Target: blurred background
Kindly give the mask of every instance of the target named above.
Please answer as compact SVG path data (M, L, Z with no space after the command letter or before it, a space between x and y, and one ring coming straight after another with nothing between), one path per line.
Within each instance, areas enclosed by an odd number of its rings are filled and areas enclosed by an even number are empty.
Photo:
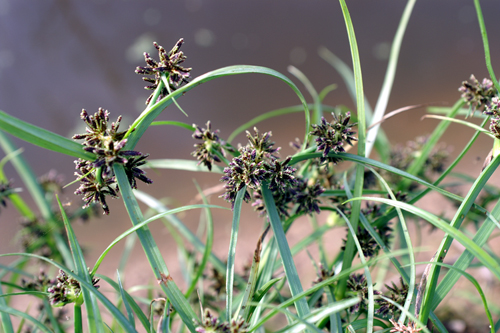
M144 108L144 102L149 94L140 76L134 73L135 67L144 65L143 51L157 58L152 42L156 41L169 50L181 36L186 41L181 50L187 55L185 67L192 67L192 78L228 65L245 64L270 67L293 79L309 101L305 88L286 70L290 64L299 68L319 91L334 82L339 88L328 95L324 104L354 107L340 76L318 54L318 48L324 46L351 66L350 50L339 2L320 0L229 1L193 0L179 1L123 0L48 0L44 1L0 0L0 109L21 119L67 137L85 130L79 116L82 108L93 114L101 106L111 112L111 121L123 114L122 126L126 129ZM404 38L388 111L409 105L424 103L445 103L450 106L460 97L457 87L473 73L479 79L487 76L482 43L474 7L470 0L417 1ZM158 120L174 120L204 125L209 119L224 139L239 125L264 112L299 104L298 98L286 84L270 76L244 75L227 77L206 83L188 92L179 102L188 115L188 119L173 105L163 112ZM375 105L384 78L390 46L406 2L389 0L372 1L348 1L361 56L365 92L371 105ZM155 182L150 187L140 183L139 188L158 197L169 198L171 207L188 204L197 193L192 180L195 176L201 187L206 188L219 184L220 175L191 173L179 171L157 172L149 170L148 175ZM112 240L130 225L120 200L111 200L111 215L76 226L77 235L86 249L90 264ZM140 151L151 154L151 158L172 158L191 159L194 141L190 132L180 128L159 126L149 129L137 147ZM389 120L382 125L392 143L404 143L418 135L430 133L436 124L436 120L419 120L426 110L417 108ZM74 181L74 158L62 156L14 139L15 144L24 148L24 156L34 168L37 175L43 175L54 169L64 176L65 184ZM304 134L303 114L298 113L259 124L261 132L272 130L277 146L283 146L283 157L292 152L287 143ZM498 66L500 22L500 2L483 1L482 6L489 35L493 66ZM13 252L21 249L14 236L20 229L15 212L9 207L0 216L0 253ZM255 247L262 220L246 206L249 213L243 222L241 235L253 235L239 239L241 250ZM491 145L490 139L481 136L467 160L471 163L458 167L476 176ZM452 157L458 153L473 133L471 129L453 123L442 140L455 147ZM231 214L224 212L216 215L216 232L220 239L215 249L222 257L226 256ZM163 251L177 257L171 239L159 224L151 226ZM151 279L152 275L137 244L137 263L132 268L141 278ZM66 189L62 196L66 204L78 207L83 202L73 195L76 184ZM180 217L193 227L199 218L198 211ZM23 184L11 167L7 167L7 174L17 188ZM113 274L117 264L109 259L103 273ZM229 206L214 195L211 203ZM252 254L238 250L237 254L247 259ZM291 238L300 235L300 230L292 230ZM245 142L242 134L235 142ZM120 253L118 248L114 254L117 259Z

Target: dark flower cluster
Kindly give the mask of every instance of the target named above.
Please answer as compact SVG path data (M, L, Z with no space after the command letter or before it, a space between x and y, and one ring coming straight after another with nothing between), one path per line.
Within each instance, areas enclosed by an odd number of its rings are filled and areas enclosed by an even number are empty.
M401 170L406 170L411 164L421 153L424 146L429 139L428 135L416 137L414 141L408 141L406 146L398 145L391 149L390 156L390 165ZM426 159L422 172L419 176L424 176L426 172L429 173L441 173L445 168L446 162L449 156L450 150L445 144L437 144ZM400 180L399 176L395 175L392 173L387 173L382 171L383 175L387 177L392 183L396 183Z
M53 284L56 282L50 280L43 270L42 270L37 277L30 281L24 280L26 279L21 279L21 285L25 290L36 291L45 291L46 287L51 284Z
M11 187L11 183L8 181L5 182L1 181L0 182L0 204L4 207L6 207L7 203L7 200L9 196L13 191Z
M61 307L67 304L73 303L77 301L81 293L81 287L79 282L75 279L69 276L62 270L60 270L53 284L47 290L49 293L49 298L52 306L57 307ZM96 289L100 287L97 284L100 280L97 278L92 278L92 284Z
M222 322L216 317L207 309L206 309L203 316L203 321L200 323L195 323L199 326L195 330L200 333L243 333L248 331L249 324L245 323L244 319L240 317L236 320L232 320L229 322Z
M93 162L81 159L75 161L76 169L78 170L75 174L81 182L80 187L74 193L78 195L83 195L84 209L93 203L99 203L103 209L105 214L109 214L109 209L106 200L107 195L113 198L118 198L118 187L112 166L116 163L123 165L130 184L132 188L137 188L136 178L148 184L153 182L145 176L145 172L138 167L145 164L145 160L149 155L135 151L123 149L128 139L124 139L126 131L118 132L121 116L109 126L109 112L99 107L99 111L93 115L89 115L84 109L80 116L87 126L87 133L74 135L72 139L83 140L84 150L95 154L96 158Z
M145 67L137 67L135 71L138 74L152 76L154 78L147 77L143 77L143 80L151 84L150 86L146 86L145 89L150 90L155 90L161 82L163 76L168 82L168 88L164 87L160 92L159 99L161 99L169 93L169 89L172 91L177 89L182 83L187 83L190 75L191 68L185 68L180 65L187 59L183 52L179 49L185 41L181 38L169 52L155 42L153 43L159 54L159 61L154 60L146 51L144 54L146 65ZM154 92L146 99L146 104L149 105L154 94ZM158 101L153 101L151 102L155 103Z
M357 293L361 300L359 303L350 308L351 313L359 312L360 310L364 310L368 302L368 287L366 278L364 274L352 273L347 281L347 288L352 292ZM381 292L374 290L374 295L380 295Z
M349 123L350 119L350 112L348 112L344 115L337 116L335 113L332 113L333 118L333 122L327 122L323 116L321 120L321 124L312 124L313 130L309 134L316 136L317 151L322 152L321 163L330 162L337 164L340 160L338 157L327 156L331 152L338 153L346 151L343 147L344 143L347 143L352 146L352 142L358 139L353 135L357 134L351 129L358 124L354 123Z
M221 162L219 155L225 156L225 152L224 149L225 143L218 135L219 130L212 131L211 127L211 123L209 120L206 124L206 128L202 128L195 124L193 124L195 131L192 136L193 138L199 140L203 141L194 145L195 151L190 154L198 159L198 164L204 164L210 171L212 168L212 164L215 162Z
M294 175L296 169L289 166L290 157L281 162L273 154L279 150L274 148L274 142L270 142L271 133L267 132L261 135L255 128L255 134L253 135L248 132L249 144L239 149L240 155L234 158L224 170L225 175L220 179L226 183L225 187L226 193L221 196L234 207L234 201L239 190L246 186L247 189L244 198L246 202L250 201L251 197L248 189L255 191L260 189L261 184L265 181L269 182L269 190L283 193L298 183Z
M491 100L497 93L492 81L486 78L485 77L481 83L476 79L474 75L471 75L469 81L463 81L461 86L458 90L462 93L461 96L464 100L471 108L473 114L475 110L482 107L486 107L490 104Z
M400 278L401 287L399 287L393 282L391 282L392 286L385 285L388 290L389 294L384 296L390 299L394 302L402 306L403 306L406 300L408 293L408 285L404 283L403 279ZM374 312L384 318L395 318L400 314L400 310L393 304L383 299L374 300L380 307Z

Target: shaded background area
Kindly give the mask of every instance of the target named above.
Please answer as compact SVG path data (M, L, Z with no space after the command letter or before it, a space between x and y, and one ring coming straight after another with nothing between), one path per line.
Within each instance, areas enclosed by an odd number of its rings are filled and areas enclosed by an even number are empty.
M266 66L293 77L285 71L290 64L299 68L319 90L332 83L338 83L338 89L326 97L325 104L354 106L339 75L318 56L317 49L323 45L351 65L350 54L345 26L338 2L321 0L229 1L188 0L184 1L95 0L91 1L61 0L46 1L0 0L0 109L19 118L68 137L85 130L79 117L82 107L92 114L100 107L110 110L112 121L120 114L124 116L123 127L128 126L143 109L148 94L140 77L134 73L135 66L144 64L142 52L146 51L157 57L151 42L156 41L169 50L180 37L186 40L182 49L187 56L186 67L192 67L192 78L224 66L243 64ZM480 79L487 75L479 29L472 2L468 0L422 1L416 3L403 43L395 81L388 107L388 111L409 105L433 102L445 102L451 105L459 98L457 87L473 73ZM203 125L208 119L226 138L235 127L266 111L298 104L299 100L290 88L275 78L258 74L228 77L206 83L190 91L179 101L189 118L171 105L159 118ZM405 1L348 1L359 45L366 95L374 107L385 73L389 49L405 5ZM196 175L181 171L149 173L155 185L139 188L159 197L171 197L172 206L187 204L196 194L192 179L195 175L203 189L218 184L218 175ZM148 130L136 148L154 158L191 158L193 141L188 131L171 127L155 127ZM128 228L130 223L121 211L121 201L111 203L112 215L77 227L78 238L88 248L89 265L115 237ZM429 133L438 122L431 120L420 121L424 110L412 110L382 124L391 141L404 143L418 135ZM18 146L24 147L24 155L39 176L54 168L65 176L65 183L73 181L73 158L63 156L14 140ZM278 146L284 147L282 156L290 153L288 142L304 134L303 113L266 121L258 127L262 131L272 130ZM13 211L8 209L0 217L0 252L18 251L19 247L13 237L20 228ZM482 5L494 60L500 52L496 37L500 31L499 2L483 1ZM480 138L467 159L470 163L458 167L472 174L477 174L492 143L486 138ZM443 139L455 147L454 154L458 153L473 132L453 123ZM253 247L262 222L253 212L242 222L242 234L253 231L254 237L240 239L241 248ZM216 244L216 249L224 258L231 217L229 213L216 214L216 232L224 241ZM158 242L166 252L176 249L161 226L153 226ZM75 184L64 191L63 201L77 207L82 202L72 194ZM134 270L140 269L145 279L152 278L146 263L138 263ZM12 168L7 168L7 176L15 181L14 187L22 184ZM188 213L185 220L196 222L198 213ZM220 199L213 198L212 203L228 206ZM108 272L113 272L117 265L111 264ZM137 258L144 262L142 254L138 251ZM305 94L302 85L292 78Z

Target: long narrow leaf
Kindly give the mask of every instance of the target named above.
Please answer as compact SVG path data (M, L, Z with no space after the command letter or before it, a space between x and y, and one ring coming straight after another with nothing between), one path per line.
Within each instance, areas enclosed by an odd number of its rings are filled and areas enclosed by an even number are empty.
M289 246L277 211L272 193L269 189L266 181L262 185L262 194L270 222L278 247L280 255L282 259L284 269L292 296L298 295L303 292L302 286L297 272ZM306 301L303 298L298 300L295 304L299 317L304 318L310 311Z
M154 120L166 107L172 103L174 98L179 97L193 88L205 82L221 77L233 75L255 73L269 75L284 81L296 94L299 98L304 108L305 116L305 130L306 128L305 142L307 141L310 124L310 117L307 104L302 94L292 81L282 74L274 70L265 67L242 65L236 65L222 68L206 73L194 79L189 83L179 88L152 106L147 108L132 125L130 129L135 129L128 137L126 149L133 149L142 135Z
M136 231L141 243L146 256L157 279L160 283L161 287L180 316L183 322L192 333L196 331L192 320L199 320L186 299L170 276L168 269L154 240L148 227L144 226ZM122 165L114 164L114 170L123 200L131 221L134 226L144 221L142 214L128 181L128 178Z
M0 316L3 329L6 333L14 333L14 331L11 319L9 313L6 311L0 311ZM4 297L0 297L0 309L5 308L9 308L6 301ZM3 295L2 284L0 281L0 295L4 296Z
M92 278L89 274L85 260L83 256L83 253L80 247L73 230L62 205L58 197L56 197L64 224L67 232L68 239L71 249L74 263L77 274L89 284L92 284ZM83 287L82 289L83 297L87 312L88 326L90 332L97 332L99 333L104 332L104 327L101 316L96 297Z
M168 169L188 171L201 172L210 172L222 174L224 169L220 167L213 164L211 172L204 166L199 164L197 161L193 160L169 159L154 159L148 161L145 167L163 169Z
M89 152L84 151L82 145L76 142L49 131L23 121L8 114L0 110L0 129L34 145L50 150L86 160L95 160L95 155Z
M243 200L246 193L246 186L243 186L238 192L234 201L233 216L231 231L226 273L226 316L227 320L230 320L232 316L233 288L234 280L234 263L236 247L238 235L241 210Z
M382 87L375 107L371 124L374 124L382 120L384 114L387 106L394 80L395 76L398 59L404 34L416 0L409 0L402 15L397 31L392 44L386 73ZM369 156L375 142L380 127L380 123L371 128L367 135L367 141L366 156Z

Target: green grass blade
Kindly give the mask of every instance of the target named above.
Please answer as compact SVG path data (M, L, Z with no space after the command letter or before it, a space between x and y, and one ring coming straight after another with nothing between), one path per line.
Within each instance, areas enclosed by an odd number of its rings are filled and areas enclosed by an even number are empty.
M431 107L427 107L427 111L428 113L441 114L449 114L450 112L453 108L448 107L444 107L432 106ZM456 114L458 116L468 117L471 111L467 108L460 108ZM475 114L470 117L474 117L483 119L488 117L488 116L481 113L476 112Z
M358 135L357 152L359 156L366 156L366 118L364 101L365 101L360 61L358 48L353 26L347 6L344 0L339 0L344 18L348 34L354 73L354 79L356 91L356 102L358 126ZM342 271L351 268L354 253L355 242L352 236L348 234L343 257ZM356 164L355 174L354 195L357 197L362 195L364 180L364 169L362 165ZM350 220L353 228L357 230L361 206L361 202L352 203ZM339 282L338 294L336 295L339 300L343 298L347 281L347 277Z
M135 319L133 311L129 303L125 294L125 291L122 284L119 271L117 269L117 275L118 285L120 293L123 303L124 304L128 319L130 324L135 328Z
M346 153L334 154L330 152L329 156L335 156L342 159L385 170L418 183L451 199L462 202L464 198L460 196L445 190L415 176L406 172L372 159L362 157ZM309 159L317 158L321 156L321 153L311 153L307 152L305 153L300 153L293 156L289 164L292 165L304 160ZM486 214L492 218L487 210L479 206L474 204L474 207L483 213Z
M469 210L484 186L493 173L500 164L500 158L498 155L491 163L486 166L474 183L458 209L449 225L452 228L459 229ZM426 322L431 308L431 304L435 293L435 289L440 271L439 266L432 266L427 279L426 293L423 296L422 305L419 318L424 322ZM450 235L445 235L437 251L436 257L438 261L442 261L450 247L453 239Z
M233 288L234 280L234 263L236 247L237 242L241 210L243 199L245 195L246 191L246 186L242 186L244 187L238 191L234 204L233 212L233 216L230 239L228 254L226 273L226 317L229 322L232 316Z
M45 324L41 322L29 315L24 312L15 309L4 305L0 303L0 311L2 318L2 322L5 332L6 333L14 333L13 327L12 329L5 329L6 323L3 321L4 315L8 318L11 327L10 319L9 315L13 315L24 319L29 321L37 327L40 331L48 333L52 333L52 329L51 331Z
M367 266L366 258L365 257L361 246L357 237L356 232L349 220L341 210L337 209L337 211L342 217L345 221L348 227L356 247L361 262L364 267L364 274L366 279L368 291L368 303L367 320L367 324L366 331L369 333L373 332L374 306L374 297L373 284L370 272Z
M237 135L265 120L275 117L292 113L301 112L305 111L303 105L298 105L289 107L282 108L264 113L254 118L240 126L233 131L228 138L227 142L232 142ZM336 112L337 108L326 105L321 104L321 107L324 112ZM314 108L314 104L308 104L308 108Z
M386 73L382 87L375 107L371 124L374 124L382 120L387 107L388 102L395 77L397 64L403 38L407 26L416 0L409 0L402 15L397 31L392 44ZM375 142L381 124L378 124L371 128L367 134L367 139L366 156L370 156L371 151Z
M174 215L169 215L164 217L168 219L170 224L175 227L184 238L199 252L202 253L204 252L205 246L197 236L188 228ZM138 190L134 191L136 198L154 210L159 213L164 213L170 210L166 207L159 201L150 195L145 193ZM225 274L226 268L226 264L221 260L212 252L210 255L210 262L219 273ZM236 276L238 283L246 284L246 283L240 276Z
M330 304L323 307L315 311L302 320L313 325L318 322L325 318L344 310L349 308L359 303L359 298L355 297ZM301 321L296 321L295 323L277 332L290 333L298 333L303 331L307 327L306 324ZM318 330L319 332L323 332L322 330Z
M252 316L255 310L256 306L256 305L253 304L258 304L264 297L268 292L275 284L283 279L283 277L278 277L280 278L276 278L272 279L265 284L258 290L253 294L252 301L245 305L247 306L243 309L245 310L243 318L248 322Z
M321 106L321 101L317 92L313 85L303 72L302 72L297 68L293 66L289 66L288 71L298 79L299 79L311 96L313 100L314 104L313 109L313 115L312 120L313 124L320 124L323 112Z
M94 295L105 307L110 313L120 324L124 330L124 332L131 333L136 333L135 329L131 327L126 318L110 301L91 284L90 284L84 279L79 275L73 272L66 267L48 258L41 256L33 254L25 253L10 253L6 254L0 254L0 257L18 256L45 261L49 264L54 266L61 270L65 271L65 273L73 278L79 282L82 288L84 288Z
M180 316L183 322L192 333L196 331L192 320L199 320L186 299L170 276L168 269L154 240L148 227L144 226L136 231L145 253L152 268L153 272L161 287ZM123 200L131 221L134 226L145 221L128 181L128 178L122 165L114 164L114 170Z
M184 128L193 132L195 131L195 128L193 126L186 123L175 121L156 121L151 123L151 126L161 126L168 125L175 126L179 127Z
M130 294L123 289L123 292L128 303L146 331L148 333L150 333L149 326L149 321L147 317L144 313L141 308ZM119 285L109 277L100 274L96 274L100 279L107 282L111 287L115 289L116 292L121 292Z
M212 171L208 170L208 168L204 166L199 164L198 161L192 160L170 159L154 159L148 161L145 166L147 168L167 169L188 171L199 172L209 172L223 174L223 168L216 165L212 165Z
M280 255L282 259L284 269L292 296L295 296L303 292L302 286L298 275L288 243L276 208L273 196L270 190L269 190L267 182L264 182L261 187L266 209L269 219L278 247ZM304 298L298 300L295 304L299 317L303 318L308 315L310 311L306 301Z
M61 203L58 197L56 197L63 221L66 229L67 235L71 250L75 267L76 273L89 284L92 284L92 278L89 274L83 254L67 216ZM101 316L100 310L97 303L97 298L84 288L82 288L83 297L87 312L88 328L90 332L97 332L99 333L104 332L104 327Z
M455 267L455 265L449 265L441 262L437 262L433 261L434 262L420 262L414 264L419 264L436 265L445 267L453 271L455 271L462 276L466 277L474 286L478 292L481 298L485 312L490 324L491 333L495 333L494 328L494 323L487 302L486 298L482 289L476 279L470 274L466 272Z
M469 250L465 250L455 262L453 266L455 269L447 272L436 289L431 308L436 309L439 304L449 292L458 280L461 275L459 272L467 269L475 257ZM477 232L472 241L480 247L482 247L488 240L491 234L495 229L495 225L490 219L486 219ZM500 199L494 207L491 212L494 217L498 219L500 218Z
M198 266L197 271L190 285L185 294L186 298L189 298L190 294L194 291L199 280L203 275L203 273L208 262L209 262L212 251L214 238L213 219L211 211L209 207L207 199L198 185L196 185L199 193L204 203L207 207L205 208L206 216L206 233L207 237L204 250L202 256L202 258Z
M14 333L14 331L11 319L8 312L6 311L2 311L1 309L11 309L7 304L6 300L3 296L2 283L0 281L0 297L0 309L0 316L3 330L7 333Z
M50 150L86 160L95 160L95 155L89 152L84 151L82 145L72 140L23 121L8 114L0 110L0 129L11 134L16 137L37 146Z
M330 51L324 47L319 48L319 55L335 69L341 76L345 83L352 100L356 103L356 91L354 79L354 74L347 64ZM382 129L379 129L378 134L376 138L375 147L382 161L386 164L389 160L389 150L386 148L390 146L390 144L387 137ZM365 113L367 122L372 123L373 112L368 101L365 96Z
M458 123L463 125L474 129L477 131L487 135L494 139L495 137L490 131L483 128L471 122L466 121L458 119L443 116L433 115L426 115L425 118L437 119L446 120L446 121Z
M500 264L485 251L470 239L462 232L450 226L447 222L436 216L422 209L399 201L395 201L383 198L365 197L360 197L345 201L348 202L355 200L366 200L380 202L397 207L416 215L424 219L451 236L453 238L461 244L469 251L498 278L500 279Z
M310 124L310 117L307 104L302 94L292 81L282 74L274 70L265 67L244 65L237 65L222 68L206 73L194 79L187 84L179 88L152 106L147 108L132 125L130 129L136 129L128 135L128 141L125 149L133 149L142 135L154 120L166 107L172 103L172 99L183 95L184 93L201 84L217 78L233 75L254 73L259 74L269 75L284 81L296 94L299 98L303 106L305 114L305 130L306 128L305 142L307 142Z
M438 125L433 132L425 144L421 151L419 156L414 160L408 168L407 172L414 175L418 174L423 168L428 157L432 150L435 146L450 124L450 122L442 120ZM458 112L462 107L466 103L461 99L457 101L450 112L447 117L451 118L455 117ZM407 181L403 186L408 186L409 184Z
M94 274L106 256L109 252L117 243L133 233L145 227L150 223L156 220L166 216L189 210L193 209L202 208L215 208L228 209L225 207L213 205L192 205L186 206L160 213L137 224L133 227L124 232L116 238L110 244L103 252L96 262L93 271Z
M497 91L500 91L500 85L495 74L491 63L491 59L488 40L487 33L482 12L480 5L479 0L474 0L474 3L477 15L483 42L485 57L486 66L491 79Z

